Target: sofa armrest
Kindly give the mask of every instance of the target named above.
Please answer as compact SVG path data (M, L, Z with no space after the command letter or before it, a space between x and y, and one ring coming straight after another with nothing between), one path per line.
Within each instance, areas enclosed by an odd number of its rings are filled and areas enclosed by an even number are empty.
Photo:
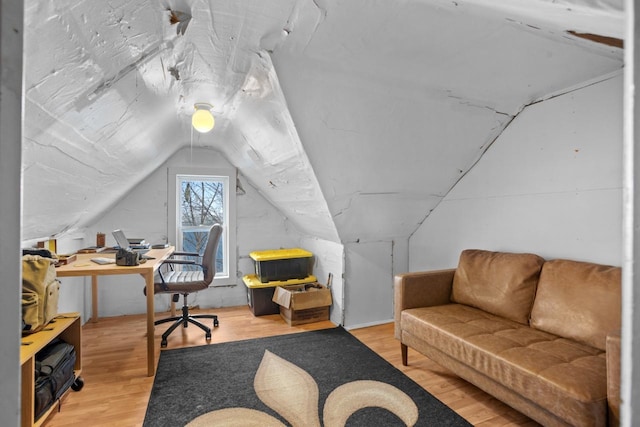
M400 340L400 320L401 312L405 309L441 305L450 303L450 297L455 269L449 269L420 272L414 272L399 274L394 277L394 305L395 337Z
M606 340L606 356L607 378L607 400L608 406L609 426L619 426L620 396L620 377L621 373L620 368L621 363L620 342L620 332L608 334Z

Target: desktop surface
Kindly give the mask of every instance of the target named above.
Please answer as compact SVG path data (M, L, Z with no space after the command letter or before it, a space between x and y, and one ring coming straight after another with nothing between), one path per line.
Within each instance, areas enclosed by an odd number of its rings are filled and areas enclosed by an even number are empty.
M119 266L114 263L108 264L99 264L91 261L92 258L115 258L115 254L107 254L101 253L98 255L94 253L82 254L77 254L76 260L56 268L57 275L62 277L96 275L106 275L129 274L147 271L150 269L155 269L169 256L174 252L174 247L170 246L163 249L152 249L148 251L146 255L153 258L136 266Z

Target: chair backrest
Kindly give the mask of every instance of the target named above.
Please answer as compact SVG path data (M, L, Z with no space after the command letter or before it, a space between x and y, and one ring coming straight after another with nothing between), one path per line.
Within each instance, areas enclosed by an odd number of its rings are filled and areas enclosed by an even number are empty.
M204 281L209 284L213 281L216 273L216 262L217 250L223 228L220 224L214 224L210 230L206 247L202 258L202 262L204 273Z

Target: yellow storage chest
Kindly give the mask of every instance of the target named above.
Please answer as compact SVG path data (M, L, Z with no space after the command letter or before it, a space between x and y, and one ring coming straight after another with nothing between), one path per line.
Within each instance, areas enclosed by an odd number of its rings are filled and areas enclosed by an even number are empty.
M313 253L300 248L283 249L260 251L254 251L249 254L254 261L255 265L255 274L259 279L263 283L274 281L284 281L292 279L304 279L311 274L312 260Z

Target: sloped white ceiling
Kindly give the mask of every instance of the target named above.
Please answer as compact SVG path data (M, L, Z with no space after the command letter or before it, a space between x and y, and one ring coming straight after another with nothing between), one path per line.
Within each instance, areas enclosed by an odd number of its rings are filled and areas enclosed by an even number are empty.
M622 49L572 36L568 30L622 39L622 0L515 0L510 2L421 0L349 1L326 0L180 1L125 0L105 2L93 0L44 2L26 1L23 238L30 239L83 229L182 146L191 144L216 147L269 199L304 233L333 241L374 240L409 236L525 105L609 74L623 67ZM212 133L192 136L189 121L195 101L213 103L217 124Z

